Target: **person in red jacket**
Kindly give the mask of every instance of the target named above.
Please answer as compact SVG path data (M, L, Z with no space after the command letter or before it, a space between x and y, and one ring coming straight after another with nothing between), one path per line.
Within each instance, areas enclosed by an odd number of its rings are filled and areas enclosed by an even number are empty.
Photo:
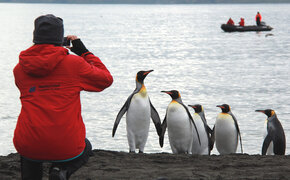
M234 22L230 17L227 23L229 25L234 25Z
M49 180L63 180L67 179L78 169L87 162L92 152L92 147L88 139L86 139L86 132L84 123L81 114L80 91L100 92L111 85L113 81L112 76L101 60L89 51L78 37L74 35L67 36L68 40L71 40L73 46L69 49L77 55L69 54L68 49L62 47L64 32L62 19L51 14L47 14L39 17L35 19L34 24L33 40L34 44L29 48L21 52L19 56L19 62L15 67L13 71L15 79L15 83L20 92L20 98L22 106L15 130L13 139L14 145L21 158L21 176L23 180L38 180L42 179L42 162L52 162L49 174Z
M240 18L239 26L240 24L240 26L244 26L245 25L244 18Z
M255 16L257 26L260 26L261 24L262 17L260 13L258 12L257 11L256 18Z

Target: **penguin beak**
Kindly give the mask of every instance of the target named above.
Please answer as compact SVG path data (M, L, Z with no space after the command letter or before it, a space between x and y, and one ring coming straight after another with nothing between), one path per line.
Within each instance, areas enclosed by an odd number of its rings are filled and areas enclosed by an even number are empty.
M144 76L147 75L153 71L155 70L150 70L143 73Z
M160 92L165 93L171 95L173 93L169 91L162 91Z
M154 70L151 70L147 71L142 71L142 74L139 74L138 73L140 73L140 71L138 72L136 76L136 81L141 82L139 83L143 84L143 82L146 77L149 73L153 71Z
M217 105L216 107L220 107L222 109L226 108L225 107L221 105Z
M260 112L265 114L265 111L263 110L255 110L255 112Z
M197 107L194 105L188 105L188 106L193 108L194 109Z

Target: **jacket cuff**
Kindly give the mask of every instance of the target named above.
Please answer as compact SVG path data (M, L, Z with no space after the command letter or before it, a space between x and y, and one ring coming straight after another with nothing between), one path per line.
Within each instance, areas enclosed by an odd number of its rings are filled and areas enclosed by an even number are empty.
M92 53L88 51L88 52L83 53L81 56L81 57L85 58L87 55L92 54L93 56L93 53Z

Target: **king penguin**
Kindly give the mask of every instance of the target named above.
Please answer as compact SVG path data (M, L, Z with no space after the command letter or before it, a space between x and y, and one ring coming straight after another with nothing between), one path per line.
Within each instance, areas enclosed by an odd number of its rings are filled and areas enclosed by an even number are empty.
M227 154L236 153L237 148L239 139L240 137L240 141L241 153L243 153L242 142L241 136L237 120L231 111L230 105L226 104L222 104L224 105L218 105L216 106L221 108L222 112L218 114L215 124L214 129L214 134L216 143L216 147L219 153L223 155L223 154Z
M213 143L211 140L211 135L213 131L212 130L208 125L206 120L203 106L199 104L194 104L196 105L188 105L188 106L193 108L195 111L194 115L192 117L197 127L200 137L201 145L199 146L193 146L192 150L192 154L205 155L210 155L210 153L213 148ZM197 144L198 143L197 139L193 141L193 144Z
M160 137L160 146L163 147L164 137L165 131L166 133L166 128L168 128L168 137L172 152L175 154L185 153L190 154L192 150L192 146L194 137L195 135L197 140L198 138L199 144L198 144L200 147L200 139L198 131L196 126L188 109L183 103L179 92L175 90L170 90L172 91L160 91L170 95L172 99L170 103L167 108L165 117L163 122L162 123L162 133Z
M112 133L112 137L114 137L116 131L119 123L123 115L126 113L126 122L127 136L129 147L129 152L134 153L136 149L139 149L139 153L143 153L148 136L150 124L150 116L154 123L158 135L160 135L162 131L160 118L158 113L152 104L148 95L144 82L145 77L154 70L150 70L148 71L139 71L136 76L136 88L131 95L130 95L118 114L115 121Z
M282 126L276 115L275 111L271 109L268 109L264 110L256 110L256 112L260 112L264 113L267 117L265 124L264 139L264 141L262 147L262 155L285 155L286 141L285 134Z

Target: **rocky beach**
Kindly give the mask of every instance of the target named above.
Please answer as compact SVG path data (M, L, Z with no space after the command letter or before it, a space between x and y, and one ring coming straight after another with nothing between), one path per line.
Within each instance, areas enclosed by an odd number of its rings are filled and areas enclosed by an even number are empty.
M180 180L203 179L223 180L224 179L278 179L290 179L290 156L268 156L241 154L223 155L200 156L192 155L163 153L151 154L130 154L126 152L121 152L102 150L94 150L93 154L88 163L71 176L71 180L150 180ZM21 179L20 170L19 155L15 153L5 156L0 156L0 180L12 180ZM44 163L44 180L48 179L48 172L49 164Z

